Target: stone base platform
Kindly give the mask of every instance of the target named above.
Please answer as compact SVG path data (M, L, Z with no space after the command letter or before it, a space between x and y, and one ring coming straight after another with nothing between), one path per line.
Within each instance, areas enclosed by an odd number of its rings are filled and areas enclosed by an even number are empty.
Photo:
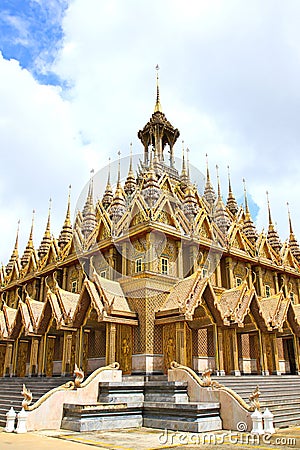
M114 404L81 405L69 404L64 404L63 416L61 428L68 430L85 432L86 431L93 431L119 429L142 427L142 408L129 406L125 403L116 403Z
M153 428L194 432L214 431L222 429L222 422L220 416L220 407L219 403L173 403L151 402L144 402L143 419L143 426L146 427Z

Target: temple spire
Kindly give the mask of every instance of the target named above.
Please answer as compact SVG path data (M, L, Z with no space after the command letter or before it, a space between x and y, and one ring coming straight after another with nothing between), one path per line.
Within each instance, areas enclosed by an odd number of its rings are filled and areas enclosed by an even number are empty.
M154 112L162 112L160 101L159 81L159 66L157 63L156 68L156 102L154 110Z
M87 198L84 207L83 212L82 231L85 238L90 235L92 231L93 231L97 224L96 214L95 212L93 196L93 180L94 170L92 169L90 173L91 174L90 179Z
M111 163L111 159L109 158L108 172L106 188L102 199L103 208L108 209L113 199L113 193L110 179Z
M126 194L127 195L131 196L135 191L136 187L136 180L135 175L133 170L132 153L132 143L130 143L130 160L128 173L127 178L124 185L124 190Z
M32 221L30 233L27 245L21 259L21 266L24 267L28 264L31 254L32 253L34 249L33 240L33 232L34 222L35 210L33 210L32 215Z
M269 226L273 226L272 222L271 213L269 198L269 194L267 190L266 192L267 200L268 214L269 222Z
M189 180L187 172L185 160L185 156L184 141L182 141L182 169L180 177L180 185L183 190L185 190L189 183Z
M300 248L296 238L293 231L291 218L289 206L289 203L287 202L288 215L289 225L289 229L290 233L289 236L289 245L291 252L298 262L300 261Z
M211 207L213 205L216 199L216 195L210 180L210 176L208 162L208 156L206 153L206 183L204 191L204 195L203 195L205 199Z
M71 221L70 214L70 209L71 189L71 185L69 185L68 200L66 215L63 227L60 234L58 242L59 247L62 248L71 240L73 234Z
M273 224L271 216L271 211L268 191L266 191L267 199L268 211L269 225L267 235L267 239L269 243L276 252L279 253L281 249L282 246L277 232Z
M124 213L126 209L125 201L123 191L121 184L120 162L120 157L121 153L122 152L118 151L118 173L117 184L115 192L112 203L111 202L110 212L110 216L112 220L116 223L120 220Z
M256 229L251 217L248 205L248 200L247 195L246 184L245 179L243 179L244 191L245 211L245 217L243 227L243 231L245 235L249 240L253 244L254 244L258 237Z
M39 258L40 258L44 257L47 253L50 247L51 241L51 233L50 228L51 216L51 212L52 200L50 197L49 201L48 216L46 228L42 241L38 250L38 254Z
M16 237L14 248L12 254L8 263L6 267L6 273L9 274L13 268L15 261L17 261L19 256L18 252L18 248L19 234L20 220L18 220L18 223Z
M235 198L232 191L231 183L229 166L227 166L228 172L228 190L227 207L231 213L235 216L237 214L238 210L238 206Z
M224 235L226 234L230 225L230 221L226 210L222 199L220 181L219 174L218 165L216 165L217 180L218 188L218 197L215 212L215 216L214 218L217 225Z

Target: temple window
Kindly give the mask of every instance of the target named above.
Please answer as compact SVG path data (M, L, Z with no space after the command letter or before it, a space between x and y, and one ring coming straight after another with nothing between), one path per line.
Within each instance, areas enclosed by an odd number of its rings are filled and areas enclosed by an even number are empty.
M79 281L75 280L73 282L72 280L71 287L71 291L72 293L76 293L77 291L78 282Z
M162 257L161 260L161 273L164 274L168 274L169 270L169 260L166 258Z
M142 258L138 258L137 260L136 258L135 265L135 272L138 273L142 271Z
M236 277L235 282L236 280L236 287L240 286L242 283L242 278L240 277Z
M103 278L106 278L106 270L104 270L100 272L100 276Z
M290 299L293 304L295 303L294 293L292 292L290 292Z
M266 297L270 297L271 295L271 289L269 285L265 285L265 295Z

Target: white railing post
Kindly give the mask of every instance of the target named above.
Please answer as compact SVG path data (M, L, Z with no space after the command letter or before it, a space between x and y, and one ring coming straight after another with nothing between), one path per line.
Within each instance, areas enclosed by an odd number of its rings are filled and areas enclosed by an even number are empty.
M18 419L16 431L18 433L27 433L26 422L28 413L22 407L22 409L17 415L17 419Z
M15 423L16 413L13 407L11 407L9 411L6 414L6 423L5 432L13 432L15 429Z
M253 427L251 433L256 434L264 434L262 418L263 417L259 410L258 409L254 409L256 410L251 414L251 416Z
M273 424L273 420L274 416L268 408L267 407L263 415L264 423L264 433L273 434L275 433L274 425Z

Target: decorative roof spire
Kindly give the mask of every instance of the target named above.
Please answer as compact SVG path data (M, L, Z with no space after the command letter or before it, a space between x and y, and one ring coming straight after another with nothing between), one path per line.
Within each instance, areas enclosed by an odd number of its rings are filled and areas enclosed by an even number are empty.
M209 204L211 206L213 205L216 199L216 195L210 180L210 176L208 164L208 156L206 153L206 170L207 174L206 179L206 183L204 191L204 195L203 195L205 199Z
M217 178L218 188L218 197L217 202L214 219L219 228L222 232L224 234L226 234L228 229L230 225L230 221L223 202L221 192L219 173L218 169L218 165L216 165Z
M108 175L106 187L102 200L103 207L106 209L108 209L108 208L112 202L113 198L113 193L111 184L110 179L111 160L109 157Z
M120 157L121 153L122 152L118 151L118 176L116 189L110 209L110 214L111 218L114 222L118 222L123 215L125 211L126 207L125 206L125 202L122 188L121 184L120 163Z
M289 239L289 244L291 251L291 252L295 258L299 261L300 261L300 248L296 238L295 237L292 226L291 216L290 214L289 203L287 202L288 215L289 223L289 228L290 232Z
M266 191L267 199L268 210L269 224L267 236L267 239L269 243L275 251L279 253L281 249L282 245L279 238L278 234L273 224L271 216L271 212L269 198L268 191Z
M20 220L18 220L17 232L16 237L15 245L11 256L9 261L6 267L6 273L8 274L12 271L14 264L18 259L19 256L18 251L18 244L19 234Z
M151 152L150 159L150 163L149 168L146 174L145 183L142 192L146 202L150 207L150 208L155 204L158 199L160 195L160 188L157 180L157 176L155 171L153 161L152 154Z
M33 234L34 220L35 210L33 210L32 217L32 221L30 233L27 245L21 259L21 266L24 267L27 265L30 259L30 257L34 250L33 238Z
M69 185L68 200L66 215L63 227L60 234L58 242L59 247L61 248L65 247L70 240L71 240L73 232L72 227L70 216L70 207L71 189L71 185Z
M250 242L255 243L258 237L255 225L254 224L251 217L248 205L247 193L246 188L246 184L245 179L243 179L244 189L245 209L245 213L246 211L243 227L243 231L245 235L249 240Z
M157 63L156 68L156 92L157 90L156 97L156 102L154 112L162 112L160 101L159 83L159 66Z
M187 184L184 200L183 203L183 210L189 221L192 221L196 215L199 209L196 197L195 196L194 189L190 182Z
M51 210L52 200L50 197L49 202L48 216L46 228L43 239L42 240L40 246L38 250L38 254L39 258L41 258L45 256L47 254L51 244L51 235L50 226Z
M92 169L90 173L91 173L87 198L84 206L83 211L82 231L85 238L90 235L92 231L93 231L97 224L96 214L95 211L93 197L93 180L94 170Z
M234 216L237 214L238 210L238 206L235 198L232 191L231 184L230 175L229 166L227 166L228 172L228 194L227 203L227 207L229 210L233 215Z
M124 190L126 194L131 196L135 191L136 187L136 180L135 175L133 170L132 155L132 143L130 143L130 161L128 173L127 178L124 185Z
M187 172L185 160L185 155L184 142L182 139L182 169L180 177L180 185L183 190L185 190L189 183L188 173Z

